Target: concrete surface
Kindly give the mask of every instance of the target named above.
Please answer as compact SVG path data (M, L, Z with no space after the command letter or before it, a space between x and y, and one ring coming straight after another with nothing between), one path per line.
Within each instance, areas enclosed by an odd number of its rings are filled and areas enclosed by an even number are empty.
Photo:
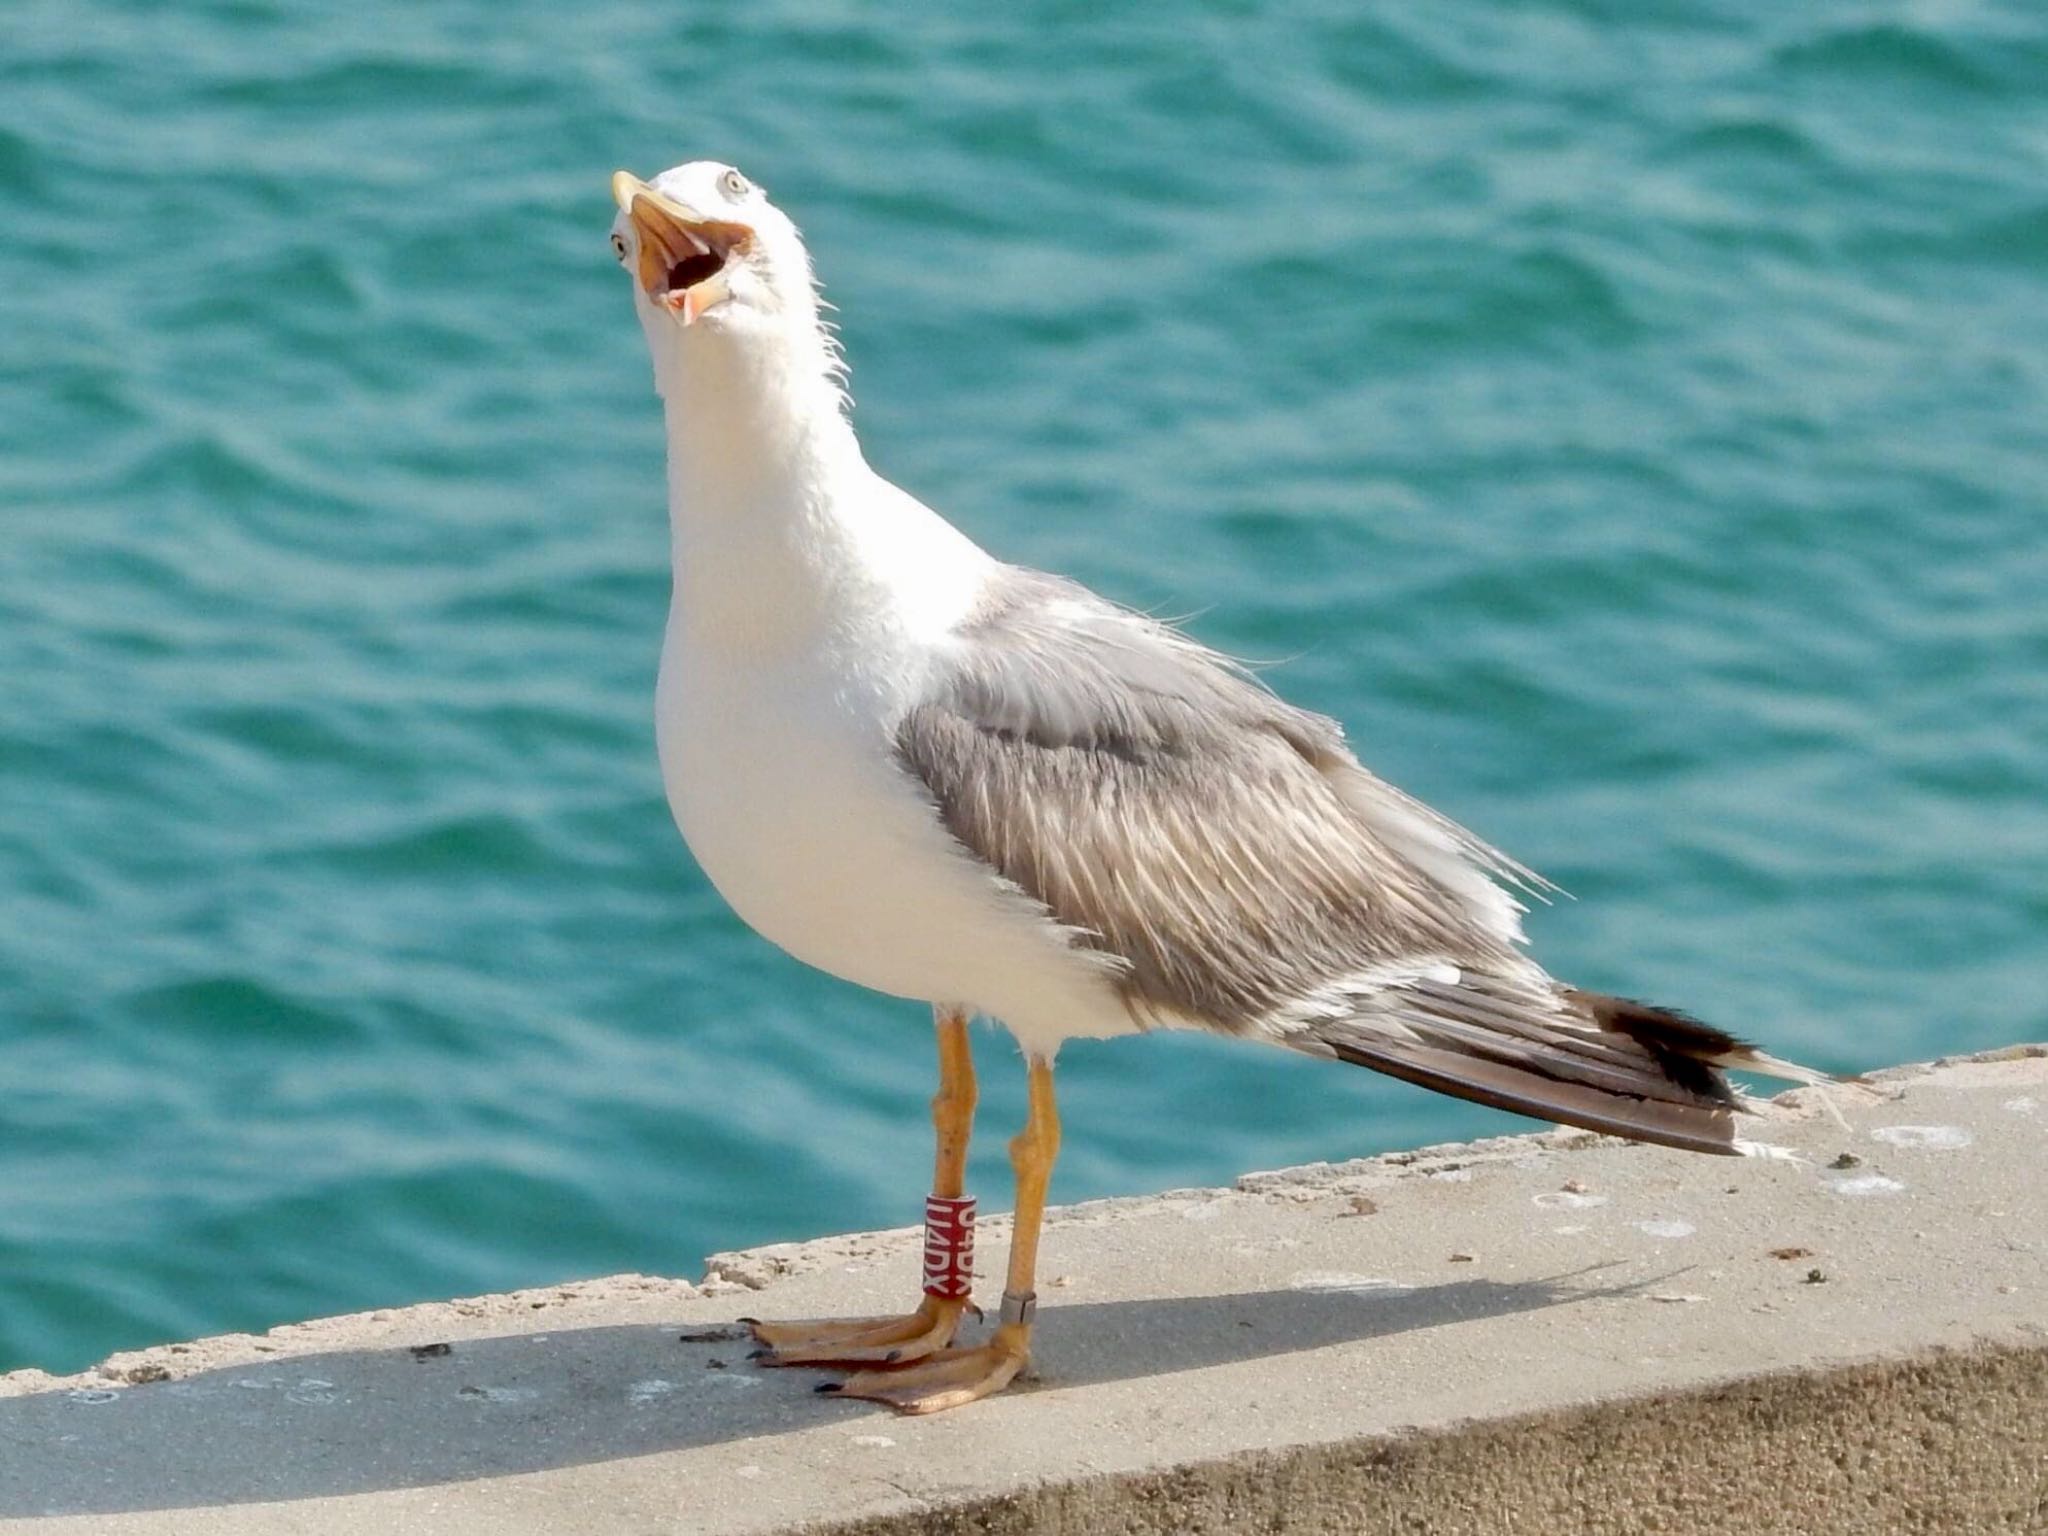
M1802 1092L1776 1101L1756 1134L1800 1149L1808 1162L1710 1160L1558 1132L1244 1178L1234 1187L1059 1210L1045 1240L1038 1380L973 1408L918 1421L810 1393L819 1375L750 1368L732 1318L894 1310L914 1300L918 1260L908 1229L719 1256L702 1284L631 1277L328 1320L119 1356L84 1377L0 1377L0 1514L57 1533L485 1532L1226 1532L2048 1531L2048 1048L2030 1047L1887 1075L1887 1097L1842 1102L1846 1131ZM998 1291L1005 1222L984 1222L982 1300Z

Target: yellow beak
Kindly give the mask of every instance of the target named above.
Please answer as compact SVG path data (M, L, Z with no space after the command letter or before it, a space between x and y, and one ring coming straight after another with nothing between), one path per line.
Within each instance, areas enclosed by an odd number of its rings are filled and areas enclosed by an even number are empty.
M749 225L704 216L623 170L614 173L611 185L615 202L627 215L636 235L636 278L651 301L679 315L685 325L694 323L708 309L730 297L724 263L751 243L755 233Z

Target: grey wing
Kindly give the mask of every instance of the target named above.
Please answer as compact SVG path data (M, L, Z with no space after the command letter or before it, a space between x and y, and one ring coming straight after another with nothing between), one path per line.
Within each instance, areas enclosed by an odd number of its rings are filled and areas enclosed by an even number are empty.
M1139 1025L1188 1025L1266 1037L1516 1111L1706 1150L1733 1151L1732 1096L1711 1065L1743 1049L1731 1038L1683 1020L1669 1046L1654 1025L1616 1023L1520 953L1519 905L1498 880L1541 886L1533 875L1361 768L1333 721L1286 705L1240 667L1173 630L1059 578L1009 569L945 650L895 736L900 762L924 784L951 835L1091 948L1111 956L1123 1001Z
M1471 965L1513 973L1535 969L1516 952L1518 906L1486 873L1513 867L1502 857L1373 778L1355 762L1334 722L1288 706L1235 664L1170 629L1057 578L1013 570L957 639L896 738L901 759L925 783L953 835L1082 938L1120 961L1126 1000L1142 1021L1281 1031L1316 1017L1354 1014L1360 996Z

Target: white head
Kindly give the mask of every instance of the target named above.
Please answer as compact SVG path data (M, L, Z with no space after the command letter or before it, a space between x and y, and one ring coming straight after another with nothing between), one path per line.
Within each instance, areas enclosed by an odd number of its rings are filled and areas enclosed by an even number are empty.
M699 160L664 171L649 184L621 170L611 180L617 208L610 241L619 263L633 278L634 303L653 356L657 385L663 396L759 391L810 408L827 399L835 416L843 404L839 350L824 325L809 257L795 224L735 167Z

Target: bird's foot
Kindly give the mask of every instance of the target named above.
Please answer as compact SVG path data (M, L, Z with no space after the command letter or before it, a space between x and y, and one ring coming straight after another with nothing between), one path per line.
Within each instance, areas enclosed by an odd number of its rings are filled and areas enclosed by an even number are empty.
M964 1299L942 1299L926 1295L917 1311L904 1317L770 1323L742 1318L762 1347L752 1356L762 1365L889 1369L928 1358L950 1346L967 1311L980 1312Z
M987 1345L976 1348L941 1350L906 1368L857 1371L841 1381L820 1385L816 1391L884 1403L907 1415L927 1414L965 1405L1006 1388L1028 1362L1028 1331L1004 1326Z

